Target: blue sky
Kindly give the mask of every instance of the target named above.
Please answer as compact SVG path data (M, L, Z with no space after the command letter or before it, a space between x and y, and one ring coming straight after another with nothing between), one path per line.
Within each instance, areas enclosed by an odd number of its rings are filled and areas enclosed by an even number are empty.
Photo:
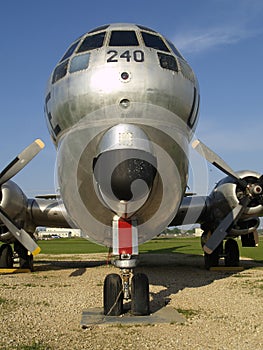
M0 36L1 40L0 61L1 65L0 102L1 133L0 164L2 168L26 146L36 138L41 137L46 144L46 148L14 179L29 195L54 191L54 173L55 151L46 128L43 109L46 83L50 73L70 43L82 34L100 25L115 22L132 22L148 26L160 32L173 41L183 54L194 70L198 78L201 92L201 101L200 118L196 136L213 149L235 169L253 169L263 173L262 145L263 115L262 109L263 95L263 63L263 2L259 0L193 0L157 2L150 0L117 1L51 0L42 1L28 0L9 0L1 3L0 22ZM211 183L224 176L210 166Z

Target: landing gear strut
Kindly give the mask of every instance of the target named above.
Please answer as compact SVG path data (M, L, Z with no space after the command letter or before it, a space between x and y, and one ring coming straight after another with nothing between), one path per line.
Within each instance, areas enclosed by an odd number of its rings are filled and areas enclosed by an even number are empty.
M20 268L25 269L31 269L29 270L33 271L33 255L29 253L27 249L21 244L17 241L14 244L14 249L16 253L17 253L19 258L19 262Z
M116 259L112 261L114 266L120 269L120 275L115 274L111 274L106 277L104 283L104 315L118 316L122 314L124 310L124 306L123 302L131 300L131 313L138 316L144 316L150 314L149 301L149 282L147 276L141 273L134 274L134 270L137 265L138 247L138 236L137 221L134 219L124 219L116 215L113 219L112 224L112 252ZM125 304L127 310L128 303Z
M104 283L104 314L107 316L120 316L123 312L123 301L131 300L131 314L138 316L144 316L149 315L150 311L149 304L149 282L147 276L142 273L133 274L133 270L137 264L137 259L126 258L124 259L113 260L113 264L120 269L120 275L116 274L111 274L106 277Z

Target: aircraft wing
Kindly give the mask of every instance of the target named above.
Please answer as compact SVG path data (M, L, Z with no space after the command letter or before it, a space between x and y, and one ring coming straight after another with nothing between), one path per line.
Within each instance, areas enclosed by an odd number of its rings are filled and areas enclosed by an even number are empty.
M177 213L175 217L172 221L169 226L177 226L193 224L202 222L204 219L208 208L209 198L206 196L186 196L188 197L184 197Z

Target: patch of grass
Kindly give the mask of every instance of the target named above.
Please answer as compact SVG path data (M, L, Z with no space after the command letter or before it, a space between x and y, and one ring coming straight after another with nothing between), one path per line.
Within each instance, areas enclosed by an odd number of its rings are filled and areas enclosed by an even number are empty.
M140 253L164 254L176 253L194 255L203 255L199 237L173 237L169 238L165 237L158 237L160 238L155 238L148 242L140 245L139 249ZM108 253L108 248L101 246L82 238L73 238L69 239L65 238L66 239L60 239L45 241L39 241L38 243L41 248L41 252L45 254L81 254L104 253ZM263 236L259 236L259 247L251 248L245 248L241 247L241 241L237 240L240 248L240 255L257 261L263 261Z
M196 310L190 309L184 309L178 308L180 309L176 309L179 313L183 315L188 319L193 317L199 314L200 313Z
M0 297L0 305L8 303L8 300L5 298Z
M251 284L252 288L263 290L263 280L261 279L259 280L251 281Z
M145 243L140 246L140 253L152 253L161 254L178 253L194 255L202 255L203 253L200 243L200 237L179 238L175 237L170 238L164 237L159 237L161 238L156 238L150 241Z
M240 250L240 255L244 257L246 257L252 259L256 261L263 261L263 236L259 236L259 246L257 247L243 247L241 246L241 242L239 239L238 242Z
M114 324L110 325L111 328L127 329L130 329L130 325L119 323Z
M51 304L46 301L39 301L41 302L37 302L36 305L38 306L42 306L49 307L50 305Z
M72 254L103 253L108 251L107 247L100 246L89 241L85 239L79 238L74 238L70 239L64 238L52 240L44 241L37 241L41 249L41 253L46 254Z
M10 308L15 309L13 308L17 306L17 302L15 300L9 299L4 298L0 297L0 306L4 308L2 309L9 310Z
M237 285L250 291L250 294L254 294L257 290L263 291L263 280L261 279L256 280L254 279L249 279L249 277L248 276L246 280L242 280L238 282L237 281L233 282L233 286L236 287Z
M238 278L248 278L252 276L249 274L239 273L234 275L231 277Z
M33 283L25 283L27 284L23 284L23 286L28 287L37 287L37 285Z
M4 287L6 289L13 289L11 290L17 289L15 288L19 285L14 285L10 286L10 285L4 283L4 284L1 285L1 287Z
M196 237L190 238L168 238L162 237L160 238L156 238L148 242L143 244L139 246L140 253L180 253L189 254L202 255L202 250L200 244L200 238ZM101 246L82 238L78 238L70 239L64 238L66 239L60 239L45 241L38 241L38 243L41 248L41 253L46 254L81 254L104 253L108 253L108 248Z
M41 343L35 343L35 342L31 345L20 345L16 348L19 350L52 350L52 348L51 347Z

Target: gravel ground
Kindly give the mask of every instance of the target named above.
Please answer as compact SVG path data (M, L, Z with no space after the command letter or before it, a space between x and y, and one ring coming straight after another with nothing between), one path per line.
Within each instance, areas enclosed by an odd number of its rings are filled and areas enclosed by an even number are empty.
M51 256L39 255L35 272L0 276L0 304L1 326L0 349L108 349L179 349L248 349L259 350L263 349L263 266L249 261L243 261L246 270L237 273L213 272L203 270L201 257L191 257L176 255L153 255L143 256L143 264L137 269L147 273L150 282L151 308L155 310L162 307L167 303L183 314L187 319L184 324L164 324L123 326L125 325L99 325L83 330L80 326L82 310L92 307L101 307L103 283L105 276L109 273L118 271L115 267L105 265L106 256L102 254L95 255L67 256Z

